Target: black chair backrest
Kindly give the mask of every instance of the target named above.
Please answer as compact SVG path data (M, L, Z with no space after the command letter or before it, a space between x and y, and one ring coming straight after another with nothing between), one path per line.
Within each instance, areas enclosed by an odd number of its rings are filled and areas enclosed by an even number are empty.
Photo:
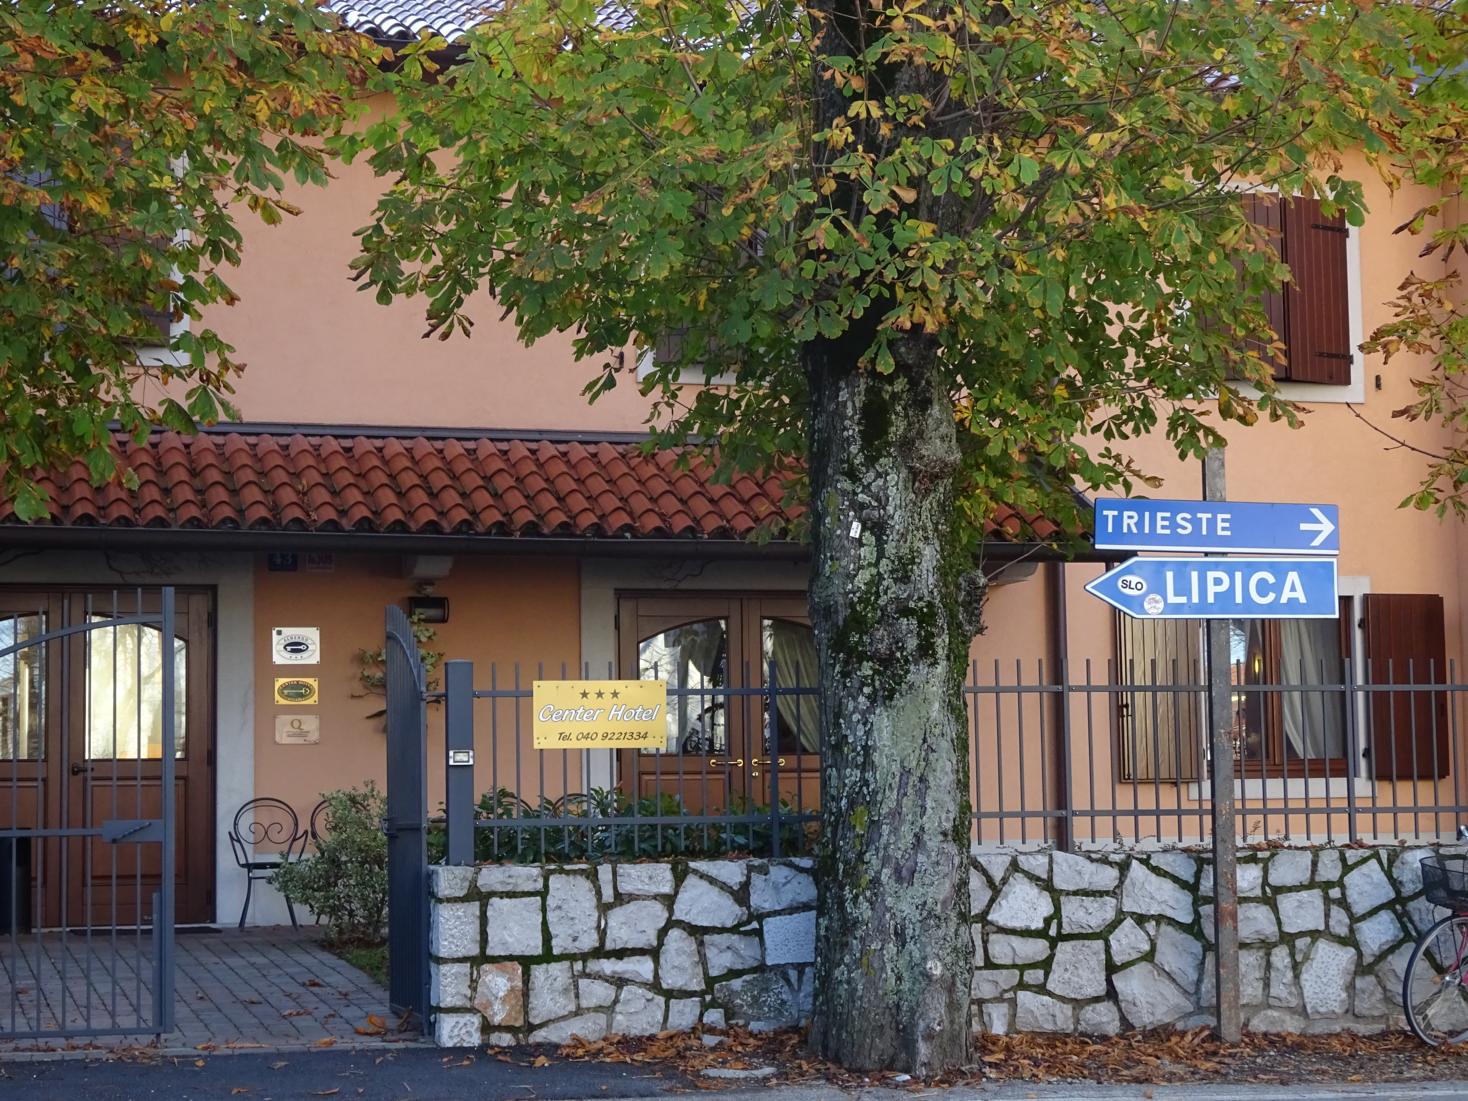
M235 814L229 837L236 860L241 867L258 860L257 851L274 854L279 852L281 860L291 860L303 852L308 835L300 826L299 818L294 808L283 800L273 797L258 797L244 803Z
M309 821L309 832L313 846L319 849L320 843L327 831L329 805L326 799L322 799L313 808Z

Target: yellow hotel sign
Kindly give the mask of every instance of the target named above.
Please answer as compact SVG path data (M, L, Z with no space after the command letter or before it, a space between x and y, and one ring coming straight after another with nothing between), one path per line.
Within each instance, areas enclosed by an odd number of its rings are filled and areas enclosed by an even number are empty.
M632 680L542 681L533 681L533 746L538 749L583 749L590 748L665 749L668 736L666 713L667 690L665 681Z

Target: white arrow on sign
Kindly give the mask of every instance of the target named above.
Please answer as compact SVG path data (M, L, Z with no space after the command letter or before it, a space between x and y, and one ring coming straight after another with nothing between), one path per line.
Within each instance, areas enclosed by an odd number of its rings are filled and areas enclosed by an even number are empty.
M1310 511L1315 517L1317 522L1300 522L1299 527L1302 532L1314 531L1318 533L1311 543L1311 547L1318 546L1336 530L1336 526L1331 521L1320 509L1311 506Z

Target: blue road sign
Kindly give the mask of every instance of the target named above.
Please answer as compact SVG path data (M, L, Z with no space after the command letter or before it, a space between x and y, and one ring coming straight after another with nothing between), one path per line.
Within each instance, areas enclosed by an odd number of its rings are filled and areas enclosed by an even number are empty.
M1147 558L1135 557L1084 586L1086 590L1135 619L1334 618L1338 617L1336 560L1332 558L1268 558L1248 557L1221 559L1163 557Z
M1215 502L1104 498L1094 501L1094 546L1098 549L1177 552L1338 555L1340 550L1338 506L1251 502Z

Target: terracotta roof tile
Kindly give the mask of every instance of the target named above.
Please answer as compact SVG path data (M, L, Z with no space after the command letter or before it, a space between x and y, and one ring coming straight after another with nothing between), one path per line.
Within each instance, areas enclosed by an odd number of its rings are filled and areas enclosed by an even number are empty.
M228 431L188 436L159 431L140 444L123 436L116 441L121 465L137 477L137 490L127 491L120 481L94 488L82 463L39 479L51 496L50 525L315 532L446 534L492 537L561 537L743 540L764 520L793 521L796 512L784 510L778 480L738 476L729 484L714 484L705 465L668 451L645 453L638 443L408 436L345 436ZM1001 538L1025 538L1032 529L1043 537L1057 529L1042 517L1032 524L1008 510L995 518L991 531ZM0 524L20 524L9 502L0 498Z

